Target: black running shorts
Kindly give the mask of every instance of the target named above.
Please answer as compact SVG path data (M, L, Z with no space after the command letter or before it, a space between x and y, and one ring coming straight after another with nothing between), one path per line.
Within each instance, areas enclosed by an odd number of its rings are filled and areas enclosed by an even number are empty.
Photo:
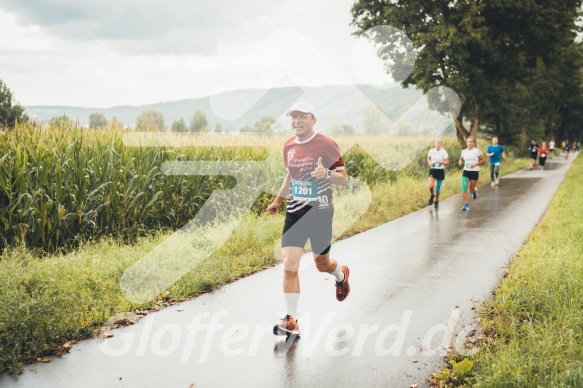
M463 172L463 176L468 178L469 180L473 180L477 181L479 177L479 171L472 171L464 170Z
M429 173L429 177L433 177L435 179L439 181L444 180L445 176L445 172L444 169L440 169L430 168Z
M333 211L299 215L292 213L286 213L282 236L282 247L298 247L303 248L309 238L311 244L312 252L319 255L327 254L329 252L332 238L332 227Z

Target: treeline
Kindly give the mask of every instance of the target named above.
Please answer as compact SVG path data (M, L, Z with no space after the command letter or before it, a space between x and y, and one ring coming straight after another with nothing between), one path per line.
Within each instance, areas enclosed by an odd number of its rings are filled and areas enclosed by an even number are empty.
M352 15L355 33L374 42L391 75L405 87L414 86L426 92L437 86L445 86L457 91L462 103L461 113L455 120L457 137L462 144L468 136L485 132L496 133L505 144L522 145L530 139L580 140L583 115L583 94L582 83L583 46L575 39L581 28L576 24L580 14L581 0L567 0L559 2L536 0L507 1L503 0L482 1L420 0L360 1L353 4ZM446 110L447 106L438 106L438 100L434 107Z
M164 115L161 111L154 109L146 109L137 117L134 129L138 131L156 131L161 132L169 130L173 132L222 132L224 131L221 123L216 123L213 127L209 122L205 113L199 110L195 111L188 124L183 118L174 121L170 127L167 127ZM103 112L94 112L89 115L87 126L90 129L123 129L126 127L115 116L109 121ZM259 132L268 135L272 135L277 131L281 130L272 116L263 116L251 126L245 126L240 129L241 132ZM71 118L66 115L54 117L47 124L51 127L72 127L79 124L74 122Z

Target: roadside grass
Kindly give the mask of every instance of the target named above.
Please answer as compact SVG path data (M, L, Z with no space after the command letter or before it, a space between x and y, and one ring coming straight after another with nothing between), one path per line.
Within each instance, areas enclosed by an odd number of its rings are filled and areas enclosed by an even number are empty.
M144 304L132 304L121 293L120 280L125 270L172 235L173 231L162 231L139 239L133 244L109 237L83 243L70 252L54 254L40 254L23 246L13 246L5 249L0 257L0 336L0 374L18 372L26 361L42 360L47 355L64 353L71 347L69 342L97 335L105 321L117 313L160 309L177 302L208 292L234 280L274 265L278 261L276 244L279 239L283 222L283 213L272 217L249 212L224 245L216 253L198 263L196 267L152 301ZM350 236L422 208L426 205L428 195L427 178L402 175L394 181L378 182L371 187L372 203L360 219L353 223L354 214L348 211L342 213L350 215L345 220L341 215L335 221L342 225L339 230L347 229L339 238ZM459 193L461 172L453 167L448 174L442 192L442 200ZM355 201L366 201L367 193L363 190L340 196L336 203L338 208L352 208ZM521 159L503 164L503 174L525 167L529 161ZM222 225L208 225L204 233L213 236L228 233L224 222ZM457 156L451 154L452 165L457 162ZM482 182L488 179L483 171Z
M540 223L509 265L508 273L499 286L493 298L482 303L478 309L478 320L485 331L484 337L479 343L479 352L467 358L474 363L470 376L455 384L447 379L434 381L435 386L512 387L583 387L583 279L583 187L583 182L580 178L583 173L583 159L579 157L574 163ZM459 361L463 358L451 355Z

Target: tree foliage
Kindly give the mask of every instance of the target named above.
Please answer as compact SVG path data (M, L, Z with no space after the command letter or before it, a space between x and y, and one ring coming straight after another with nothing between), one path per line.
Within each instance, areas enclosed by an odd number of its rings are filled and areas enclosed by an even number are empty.
M200 132L204 132L208 131L208 121L206 116L203 111L197 110L194 114L190 122L190 129L193 131Z
M265 136L272 136L276 131L280 129L275 119L271 116L263 116L254 123L252 127L248 126L248 125L240 129L240 132L255 132Z
M12 93L5 83L0 79L0 127L5 126L12 128L15 126L16 122L20 122L28 120L28 118L24 111L24 108L20 104L16 103L15 99Z
M404 87L414 85L425 92L437 86L446 86L457 92L462 103L461 114L455 118L456 133L462 144L469 135L477 135L479 129L488 126L502 136L517 142L528 132L536 130L547 136L551 128L556 128L573 117L561 107L566 105L580 108L581 85L579 71L581 64L575 39L577 28L575 23L582 0L568 0L559 3L536 0L523 0L510 2L505 0L366 0L359 0L352 8L353 24L357 34L373 41L390 74L396 79L402 79ZM380 26L394 26L398 32L384 33ZM410 40L409 49L404 50Z
M183 118L180 119L173 122L175 123L172 124L171 131L174 132L188 132L189 130L189 128Z
M143 131L164 131L165 127L165 121L163 113L157 110L153 109L149 109L143 111L138 117L136 123L136 128Z
M49 126L53 127L64 128L71 128L75 125L73 121L70 117L65 114L62 114L64 115L52 117L49 121Z
M106 127L108 125L108 121L104 113L100 112L94 112L89 115L89 128L92 129L97 129Z

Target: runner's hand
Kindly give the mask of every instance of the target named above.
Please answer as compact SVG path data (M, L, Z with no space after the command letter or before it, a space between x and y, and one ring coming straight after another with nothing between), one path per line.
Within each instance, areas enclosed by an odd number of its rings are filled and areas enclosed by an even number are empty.
M279 206L281 202L275 201L274 200L266 209L266 210L270 215L274 215L278 213L277 212Z
M323 166L322 161L322 157L319 157L318 160L317 165L313 172L312 171L311 176L317 179L325 179L327 175L327 171L328 169Z

